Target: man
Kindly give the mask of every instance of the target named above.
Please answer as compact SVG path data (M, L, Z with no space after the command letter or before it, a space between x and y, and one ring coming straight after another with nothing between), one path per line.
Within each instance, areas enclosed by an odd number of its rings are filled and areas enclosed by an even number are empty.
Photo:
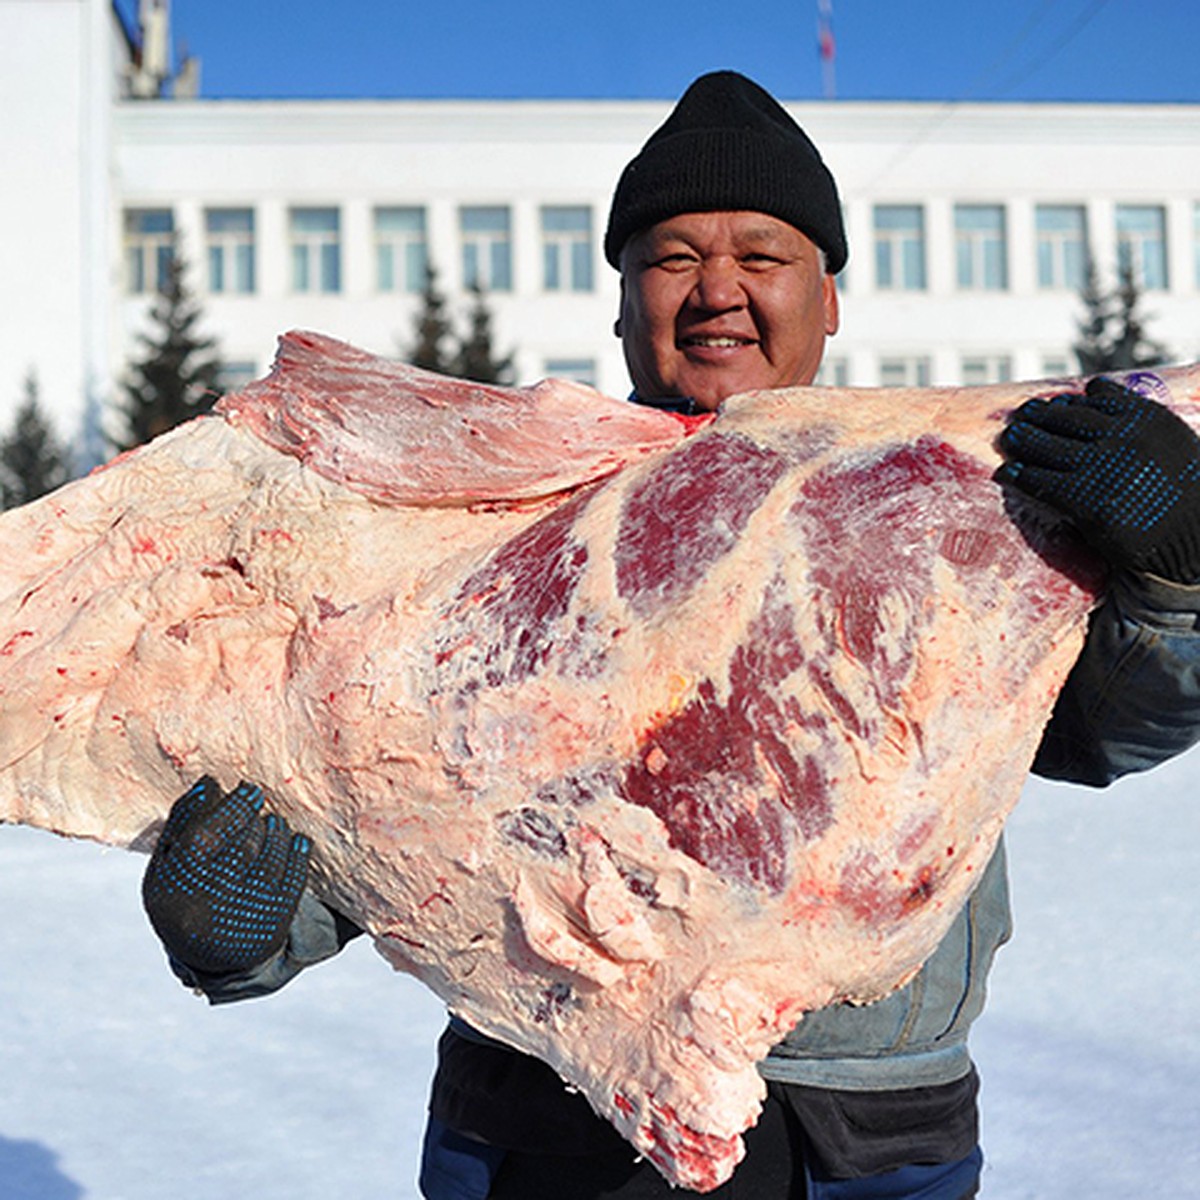
M698 79L624 172L616 188L605 243L606 258L622 273L618 328L638 403L711 411L737 391L811 383L839 317L834 278L848 257L836 187L813 144L770 95L742 76L724 71ZM1200 736L1200 565L1200 441L1165 409L1102 380L1086 394L1023 405L1006 434L1003 480L1064 511L1113 566L1112 587L1048 728L1034 768L1045 774L1098 785L1176 754ZM982 1007L987 969L1010 929L1002 846L942 944L911 984L876 1005L835 1007L808 1016L760 1065L770 1093L761 1119L746 1137L747 1157L718 1198L835 1200L884 1197L954 1200L976 1194L980 1170L974 1073L966 1034ZM261 792L245 784L227 797L206 780L180 800L146 874L145 904L182 977L219 1002L275 989L309 963L336 951L355 930L303 889L305 849L273 818L260 816ZM428 1200L570 1200L680 1196L546 1066L453 1021L440 1042L420 1182ZM234 866L215 845L246 840L240 829L265 846L262 855L240 853Z

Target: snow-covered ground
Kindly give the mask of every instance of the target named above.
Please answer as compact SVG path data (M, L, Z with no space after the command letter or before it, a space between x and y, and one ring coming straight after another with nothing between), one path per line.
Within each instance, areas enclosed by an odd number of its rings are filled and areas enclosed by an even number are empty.
M213 1010L179 986L169 974L139 905L141 858L7 826L0 833L0 1200L232 1200L311 1200L339 1194L358 1200L403 1200L417 1195L413 1179L434 1042L443 1022L439 1004L410 979L397 976L362 941L271 998ZM1033 782L1009 829L1018 934L998 960L989 1009L976 1031L988 1160L983 1195L990 1200L1184 1200L1200 1196L1200 754L1196 753L1102 794Z

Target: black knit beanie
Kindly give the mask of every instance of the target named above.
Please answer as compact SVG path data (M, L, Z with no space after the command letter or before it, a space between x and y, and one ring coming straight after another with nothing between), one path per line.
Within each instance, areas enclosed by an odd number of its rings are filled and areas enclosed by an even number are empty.
M685 212L754 211L769 214L799 229L827 254L827 271L835 274L844 267L848 254L836 184L813 143L773 97L754 82L733 71L721 71L703 75L691 84L670 114L623 171L614 194L604 245L606 259L615 268L628 237L662 220Z

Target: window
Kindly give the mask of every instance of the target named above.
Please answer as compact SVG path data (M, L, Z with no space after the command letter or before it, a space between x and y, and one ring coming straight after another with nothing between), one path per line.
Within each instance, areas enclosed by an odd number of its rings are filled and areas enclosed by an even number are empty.
M217 388L222 394L237 391L245 387L259 377L256 365L253 361L245 360L223 361L221 364L217 379Z
M292 261L292 289L297 292L337 293L341 290L340 213L336 208L293 208L290 212L290 234Z
M468 288L476 287L492 291L509 291L512 286L512 255L509 208L505 207L469 207L460 209L460 222L462 241L463 283Z
M964 356L961 364L962 384L969 386L1008 382L1012 380L1012 361L1010 356L1001 354Z
M205 210L205 221L209 291L215 293L252 293L255 289L254 211L250 209L221 208Z
M425 289L428 260L425 209L418 207L383 207L375 209L374 219L376 258L376 287L381 292L421 292Z
M1194 267L1194 282L1196 287L1200 289L1200 201L1194 205L1193 217Z
M1007 284L1006 218L1004 208L998 205L955 205L955 231L957 282L959 288L965 290L1006 290Z
M1036 242L1038 286L1044 289L1063 289L1078 291L1085 285L1089 253L1085 208L1074 205L1039 205L1036 210Z
M566 358L546 359L544 367L546 377L569 380L592 387L596 387L596 364L594 359L586 358L570 359Z
M1073 374L1071 364L1066 355L1053 354L1043 356L1041 369L1043 378L1050 379L1057 379L1069 377Z
M1161 206L1119 206L1116 210L1118 266L1122 274L1130 270L1134 279L1142 288L1152 290L1165 290L1168 285L1165 211Z
M127 209L124 216L126 290L132 294L144 294L163 289L168 281L170 268L174 253L174 233L173 212L169 209Z
M851 287L851 266L849 261L836 276L838 293L845 295ZM848 217L844 204L841 208L842 225L844 229L848 229ZM820 251L822 263L827 269L827 256L824 251Z
M541 214L543 257L543 285L546 291L591 292L593 287L592 215L589 207L542 207Z
M875 207L874 214L876 273L877 286L883 290L922 290L926 288L924 210L918 205L883 205Z
M927 357L888 358L880 360L880 385L887 387L912 386L928 386L931 378L930 361Z
M822 362L814 382L816 386L845 387L849 386L849 360L843 357L827 357Z

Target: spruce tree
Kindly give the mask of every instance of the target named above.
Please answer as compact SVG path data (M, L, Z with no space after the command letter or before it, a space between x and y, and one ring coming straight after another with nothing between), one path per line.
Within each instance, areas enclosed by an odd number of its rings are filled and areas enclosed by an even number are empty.
M1078 338L1072 347L1083 373L1090 375L1159 365L1170 358L1170 352L1165 345L1151 339L1147 332L1145 319L1140 312L1141 293L1131 263L1122 264L1118 286L1109 293L1101 289L1094 264L1089 261L1085 283L1080 295L1085 310L1083 319L1077 322Z
M476 283L471 286L471 304L467 314L465 335L458 334L447 311L447 297L438 289L436 270L428 265L421 305L414 320L414 343L404 356L408 363L445 375L487 383L510 382L513 355L495 359L493 352L492 315L483 289Z
M426 279L422 297L422 304L414 322L415 343L407 358L410 363L421 368L445 374L451 374L454 360L454 352L445 346L452 335L451 323L446 313L446 299L437 286L436 270L430 265L426 267Z
M1078 339L1072 346L1082 372L1091 375L1109 369L1107 364L1111 356L1111 347L1108 342L1109 326L1113 318L1111 297L1101 289L1098 272L1090 255L1087 264L1084 284L1080 292L1080 299L1084 307L1084 317L1077 322Z
M492 333L491 326L492 316L482 288L476 283L471 286L472 302L468 317L468 328L466 336L460 339L458 351L452 365L451 373L461 378L486 383L506 383L510 381L513 356L509 355L500 360L493 356Z
M1141 293L1131 264L1127 263L1122 268L1119 285L1116 292L1117 328L1113 343L1113 369L1133 369L1159 365L1170 359L1170 352L1165 345L1150 338L1146 328L1146 320L1140 312Z
M202 313L185 284L185 262L175 254L150 312L151 330L138 336L144 354L131 363L124 386L125 402L118 405L125 427L112 440L117 450L125 450L141 444L210 409L219 395L220 358L212 353L216 341L197 332Z
M41 411L38 383L32 370L25 380L25 396L17 411L12 429L0 444L0 504L5 509L17 507L43 496L68 480L67 455Z

